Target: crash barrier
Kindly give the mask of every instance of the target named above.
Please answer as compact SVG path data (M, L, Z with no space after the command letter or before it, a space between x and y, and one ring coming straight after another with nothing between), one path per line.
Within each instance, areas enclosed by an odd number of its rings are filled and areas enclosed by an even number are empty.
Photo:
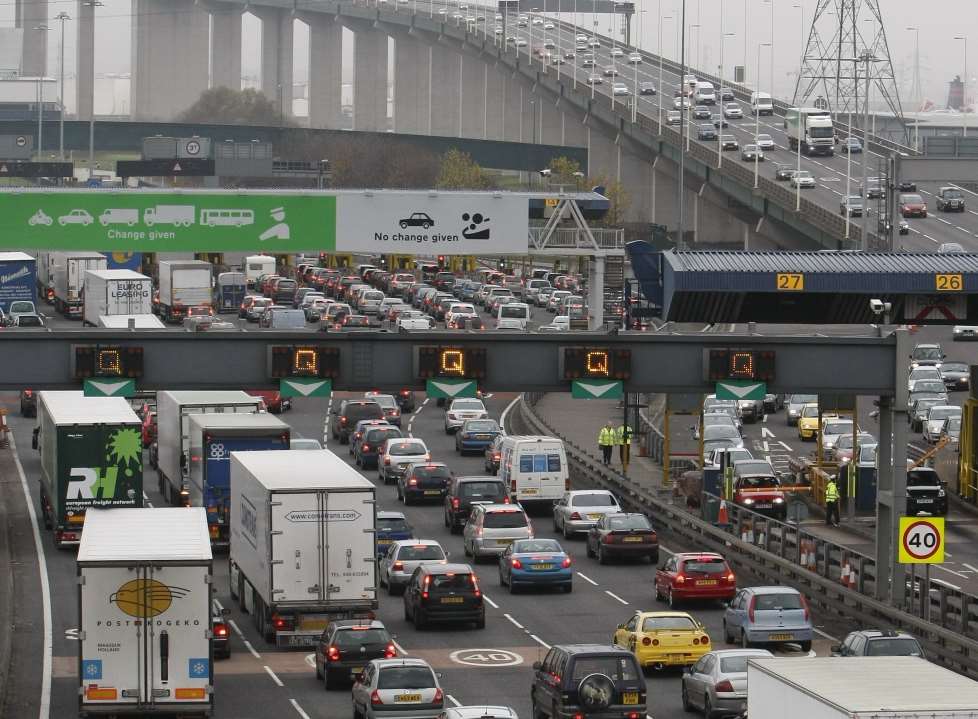
M775 520L725 502L729 525L722 527L701 519L682 506L663 500L637 482L604 465L585 448L563 438L574 483L596 485L614 492L627 509L647 514L659 530L677 538L684 546L722 553L738 571L747 572L765 582L792 586L805 594L812 605L862 626L882 626L909 631L922 643L929 659L978 679L978 598L937 581L914 578L904 586L904 605L915 608L915 613L900 610L874 597L878 580L875 559L809 533L797 524ZM530 434L561 436L532 410L536 399L523 395L517 412L510 413L515 431ZM888 589L888 577L880 578L883 589ZM708 496L706 500L721 501L718 496Z
M4 408L0 408L0 449L4 449L9 447L9 429L6 418L8 411Z

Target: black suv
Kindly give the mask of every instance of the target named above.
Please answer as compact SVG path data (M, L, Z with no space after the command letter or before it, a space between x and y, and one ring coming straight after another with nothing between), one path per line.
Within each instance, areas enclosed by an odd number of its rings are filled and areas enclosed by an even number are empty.
M433 500L439 503L446 494L452 479L452 472L444 462L411 463L404 474L399 476L396 481L396 490L398 498L406 505L414 501Z
M928 467L916 467L907 472L907 483L906 516L914 516L922 512L932 515L945 516L948 510L948 502L946 486L939 476L935 469Z
M338 685L340 681L348 682L361 673L371 660L397 657L397 652L393 640L382 622L378 621L352 619L352 620L332 620L317 642L315 653L315 666L317 679L325 679L325 688L331 689Z
M917 656L925 659L923 650L916 638L904 631L880 630L860 630L849 633L841 643L831 647L832 656Z
M357 466L364 469L377 468L379 455L387 439L400 438L404 436L400 428L389 425L381 425L373 427L367 427L359 440L354 442L353 454Z
M533 663L534 677L531 689L531 716L553 719L571 719L579 715L599 714L602 719L643 719L646 715L646 683L640 667L633 653L611 645L553 645L542 662Z
M485 629L485 606L476 575L468 564L440 564L436 565L421 565L413 573L404 593L404 619L411 620L417 629L424 628L429 622L474 622L478 629Z
M348 444L351 431L361 419L386 419L382 407L374 401L361 399L353 400L343 400L339 406L333 410L333 416L331 420L331 434L334 439L339 439L342 444Z
M509 503L509 498L504 482L494 477L484 476L462 476L454 478L445 496L444 505L444 524L453 533L458 533L465 524L471 512L472 504L477 503Z

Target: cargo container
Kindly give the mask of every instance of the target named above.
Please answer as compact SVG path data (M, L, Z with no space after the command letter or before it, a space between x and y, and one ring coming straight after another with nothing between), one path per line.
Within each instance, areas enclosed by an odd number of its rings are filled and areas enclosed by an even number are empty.
M93 513L88 522L77 557L78 627L78 699L80 716L105 715L211 715L214 705L213 651L211 633L212 556L203 509L154 508Z
M51 254L50 265L50 274L52 278L53 300L56 310L70 318L81 318L83 311L83 295L85 272L89 270L107 270L107 262L105 256L96 252L56 252Z
M244 259L244 266L247 286L252 289L255 285L255 280L261 275L275 273L276 267L275 257L263 255L249 256Z
M165 329L166 325L153 314L141 314L137 315L117 315L103 316L99 317L97 327L119 329L130 329L130 321L135 329Z
M32 301L36 306L38 297L37 272L37 263L34 257L22 252L0 252L0 310L7 312L12 301Z
M748 662L746 707L749 719L783 719L788 716L810 719L969 719L978 716L978 682L918 657L902 656L794 658L788 657L752 658Z
M242 391L162 391L157 393L157 441L150 447L150 461L158 473L159 490L166 501L172 504L188 504L189 498L190 416L204 414L250 414L258 412L261 405L261 399L249 395Z
M342 459L327 450L288 450L271 452L231 452L231 539L229 559L231 595L253 618L264 639L281 647L313 647L326 625L335 619L371 617L377 605L375 486Z
M61 547L78 544L88 508L141 507L143 503L143 488L141 422L124 398L104 397L86 397L79 391L44 391L39 393L38 418L34 444L41 457L40 504L45 527L53 531L56 546Z
M161 261L158 266L159 280L159 313L164 322L181 322L190 307L211 307L212 281L212 264L203 261L191 260L189 261Z
M246 294L246 287L245 274L240 272L223 272L218 275L214 292L214 306L218 313L237 312Z
M287 450L290 446L291 430L287 424L267 413L253 414L203 414L190 417L189 505L205 508L211 541L214 546L228 546L230 534L229 516L230 500L230 452L239 451Z
M152 315L152 281L149 277L127 269L115 270L86 270L84 278L83 311L83 323L88 326L98 326L100 317L118 315Z

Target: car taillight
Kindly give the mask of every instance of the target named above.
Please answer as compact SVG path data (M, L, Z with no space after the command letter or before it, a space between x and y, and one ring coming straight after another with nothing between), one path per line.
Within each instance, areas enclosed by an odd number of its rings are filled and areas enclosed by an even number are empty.
M511 560L511 564L512 568L517 569L523 569L522 564L520 560L516 558L512 558Z
M561 566L566 569L570 567L572 562L570 557L565 557L562 562Z
M385 465L388 466L391 464L391 461L389 457L385 457L384 462Z
M652 644L652 640L648 637L643 637L642 642L643 646L649 646Z
M453 420L457 419L457 415L456 415L453 413L449 413L448 416L448 418Z
M341 656L338 647L334 646L330 646L327 651L327 656L328 660L333 661L339 661Z
M453 498L452 501L452 508L456 510L460 508L460 499L458 498Z
M213 632L215 637L226 637L228 634L228 630L226 625L222 623L218 623L214 625Z
M276 630L281 631L291 631L293 628L293 623L291 619L273 614L273 625Z
M470 578L473 588L475 596L477 597L481 596L481 593L476 575L474 574L470 574Z
M425 454L425 461L431 461L431 457L430 452Z
M618 537L611 533L607 533L602 539L602 544L609 544L618 542Z
M684 575L680 573L675 576L674 581L675 584L684 584L686 579Z
M385 655L384 653L385 658L392 658L397 656L396 647L392 644L388 644L385 650Z
M25 397L29 398L32 397L32 390L28 389L29 390L25 390L24 393Z
M371 694L370 700L372 705L382 705L383 703L380 697L378 690L374 690Z
M810 617L809 605L805 596L803 595L799 598L801 598L802 607L804 612L804 617L807 622Z
M728 680L724 680L719 682L715 686L715 692L735 692L732 683Z
M436 688L435 695L433 701L435 703L439 703L443 702L443 692L441 688Z
M392 570L395 571L403 571L404 567L403 562L399 561L396 561L392 566Z
M344 425L347 423L347 417L345 416L340 416L340 423Z
M501 456L501 454L497 452L493 453L493 460L498 461L500 460Z
M725 580L729 583L734 583L736 579L735 575L731 572L725 576Z
M510 498L509 496L504 496L502 500L502 503L505 504L509 504L511 503Z
M424 580L423 586L422 597L424 599L429 599L429 594L430 580L431 580L430 576L426 576Z
M571 514L570 519L573 521L578 521L582 519L581 515L577 512L576 511Z
M756 596L752 596L748 609L748 614L749 620L752 624L755 620L755 614Z

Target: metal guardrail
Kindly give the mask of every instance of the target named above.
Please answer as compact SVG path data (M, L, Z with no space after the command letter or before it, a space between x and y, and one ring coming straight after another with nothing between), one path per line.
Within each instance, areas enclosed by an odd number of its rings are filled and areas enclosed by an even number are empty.
M548 233L546 241L545 249L572 249L593 250L594 248L585 232L577 228L558 228ZM623 229L601 228L590 228L591 234L599 249L623 249L625 242ZM543 249L544 228L532 227L529 230L529 243L528 250Z
M826 611L867 626L888 626L914 633L931 659L967 675L978 678L978 598L956 590L932 579L927 587L922 578L911 577L905 588L905 599L915 612L901 611L871 596L878 584L875 559L809 533L797 524L777 521L728 503L729 526L718 527L690 513L686 508L665 501L627 477L602 464L595 455L565 438L568 461L574 476L616 492L629 508L649 514L657 525L690 546L723 553L734 566L770 582L787 584L805 593L811 603ZM559 436L532 408L541 395L523 395L514 419L526 433Z

